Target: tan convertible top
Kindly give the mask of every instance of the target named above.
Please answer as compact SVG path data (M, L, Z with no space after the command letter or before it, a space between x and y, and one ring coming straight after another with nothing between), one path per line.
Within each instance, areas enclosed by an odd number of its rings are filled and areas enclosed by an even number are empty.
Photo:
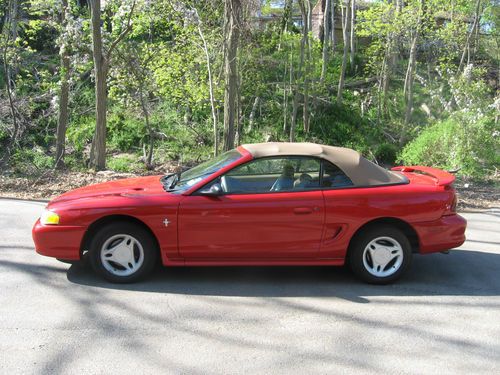
M242 146L251 153L254 158L277 156L282 156L303 155L324 158L340 168L352 181L357 186L373 186L391 184L404 183L408 181L403 175L396 172L389 171L369 161L352 149L309 143L271 142L267 143L247 144Z

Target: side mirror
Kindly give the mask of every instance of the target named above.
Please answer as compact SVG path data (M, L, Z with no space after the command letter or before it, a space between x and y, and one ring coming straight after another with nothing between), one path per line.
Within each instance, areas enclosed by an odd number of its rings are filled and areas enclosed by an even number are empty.
M200 195L211 196L217 196L222 195L223 191L221 184L218 182L216 182L209 187L201 190L199 192Z

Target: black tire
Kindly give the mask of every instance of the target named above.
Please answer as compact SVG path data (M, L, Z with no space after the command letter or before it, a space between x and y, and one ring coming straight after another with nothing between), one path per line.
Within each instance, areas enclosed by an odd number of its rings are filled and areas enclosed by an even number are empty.
M95 233L92 238L90 244L89 256L92 267L98 275L113 283L130 283L135 282L149 275L152 271L156 263L158 252L158 247L156 241L148 231L141 227L135 224L126 222L117 222L106 225ZM110 263L105 261L108 265L103 264L101 253L104 251L103 245L112 238L121 235L130 236L140 244L141 249L133 244L134 249L133 252L141 251L142 257L142 263L130 275L118 275L108 270ZM119 270L119 264L115 263L117 269Z
M352 243L349 252L349 264L354 274L359 278L365 282L373 284L389 284L399 279L405 272L411 264L412 256L412 251L410 243L405 234L398 229L394 227L386 225L381 225L368 228L357 234ZM389 251L392 249L397 249L397 245L390 241L395 241L400 247L401 251L393 250L400 254L388 263L385 267L377 272L385 272L390 273L386 276L382 276L374 275L372 272L377 273L376 267L371 258L371 254L365 254L365 250L371 242L378 239L378 243L384 244L385 240ZM373 271L370 272L369 268Z

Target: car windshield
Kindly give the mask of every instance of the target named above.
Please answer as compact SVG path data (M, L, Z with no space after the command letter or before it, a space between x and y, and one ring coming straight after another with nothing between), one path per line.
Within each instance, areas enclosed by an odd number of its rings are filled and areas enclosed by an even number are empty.
M215 158L202 163L180 174L175 174L163 177L166 190L173 192L184 192L197 183L220 169L243 157L237 150L231 150L222 154Z

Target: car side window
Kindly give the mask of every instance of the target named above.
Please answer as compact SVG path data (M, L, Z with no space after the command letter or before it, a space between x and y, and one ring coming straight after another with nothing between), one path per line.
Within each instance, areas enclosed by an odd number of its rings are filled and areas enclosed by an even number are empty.
M284 157L278 157L258 159L237 167L227 173L221 177L221 186L224 193L233 194L276 192L289 192L316 189L320 188L320 161L314 158L298 156L288 156Z
M335 188L348 187L355 186L351 180L340 168L333 164L323 159L323 166L322 187L327 188Z

